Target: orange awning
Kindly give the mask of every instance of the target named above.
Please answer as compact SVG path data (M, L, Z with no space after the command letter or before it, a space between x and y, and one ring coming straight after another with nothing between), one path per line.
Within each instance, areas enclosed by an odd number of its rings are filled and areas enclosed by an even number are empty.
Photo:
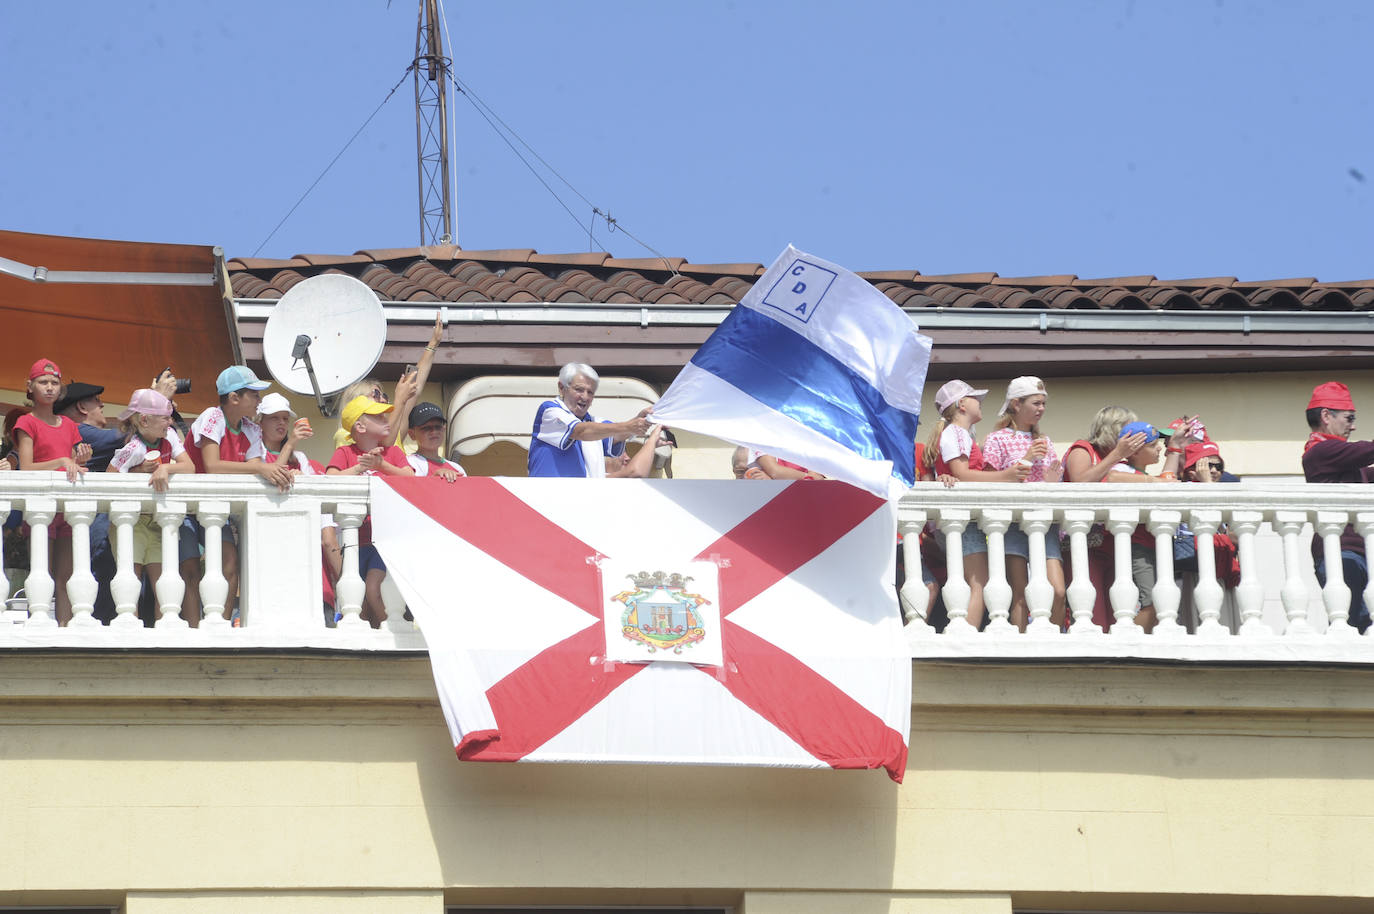
M63 369L65 382L77 380L105 386L107 404L124 403L135 388L146 387L165 366L193 381L192 393L177 397L179 409L191 415L218 401L213 384L220 370L240 360L239 340L221 251L217 247L84 239L0 230L0 387L23 390L29 366L38 358L53 358Z

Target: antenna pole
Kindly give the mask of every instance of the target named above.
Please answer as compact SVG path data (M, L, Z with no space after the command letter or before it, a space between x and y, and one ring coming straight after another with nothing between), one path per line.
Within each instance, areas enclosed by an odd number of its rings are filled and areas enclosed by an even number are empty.
M449 170L447 88L450 60L444 53L436 0L420 0L415 59L413 65L415 92L419 197L422 246L456 242L451 213Z

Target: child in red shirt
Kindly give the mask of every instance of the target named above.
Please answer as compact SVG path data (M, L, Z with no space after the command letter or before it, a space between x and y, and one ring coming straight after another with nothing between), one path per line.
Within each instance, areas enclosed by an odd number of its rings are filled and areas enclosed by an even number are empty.
M19 470L38 471L65 470L68 481L73 483L85 470L85 465L91 454L90 446L83 443L76 423L67 417L56 415L53 408L62 391L61 370L51 359L40 359L32 365L25 390L34 405L31 412L19 417L14 426L14 433ZM58 513L47 530L52 545L49 554L50 568L55 584L55 616L59 625L66 625L73 613L67 588L72 572L71 528Z
M388 442L394 441L389 416L395 408L390 404L380 403L367 396L357 396L347 403L341 413L341 429L346 443L335 451L326 469L327 475L390 475L411 476L416 475L401 448ZM386 573L386 568L371 540L370 520L366 520L359 531L359 573L364 577L365 593L361 617L375 628L379 626L386 615L381 595L381 585Z

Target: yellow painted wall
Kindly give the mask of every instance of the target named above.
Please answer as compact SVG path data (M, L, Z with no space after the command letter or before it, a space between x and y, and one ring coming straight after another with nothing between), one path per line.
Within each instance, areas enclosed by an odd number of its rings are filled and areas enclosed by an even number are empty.
M384 893L383 911L437 911L437 892L452 904L500 892L505 903L624 898L635 904L740 903L748 914L1004 912L1021 899L1050 898L1065 909L1100 910L1131 897L1137 910L1361 911L1355 900L1374 897L1363 850L1374 844L1374 698L1361 669L917 664L910 763L900 788L880 773L684 767L457 763L421 656L183 655L153 651L128 654L16 653L0 668L0 905L37 894L132 892L129 912L189 911L177 894L304 892L312 900L336 892ZM678 850L669 866L651 863L665 846ZM340 897L340 910L364 910Z

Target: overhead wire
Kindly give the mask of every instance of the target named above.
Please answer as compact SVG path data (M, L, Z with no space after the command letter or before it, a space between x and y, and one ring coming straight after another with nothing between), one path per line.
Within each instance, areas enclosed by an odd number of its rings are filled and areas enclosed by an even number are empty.
M582 229L581 223L570 207L516 147L509 137L513 137L549 172L565 185L592 210L592 220L586 228L592 243L597 244L591 228L597 217L604 221L609 232L619 231L631 238L634 242L664 261L665 267L669 272L676 274L667 257L627 229L615 218L595 204L545 159L474 92L450 71L450 80L456 90L463 95L537 179Z
M321 173L301 195L268 235L253 252L252 256L256 256L303 202L363 131L390 99L414 68L413 62L405 70L397 82L378 105L330 161Z

